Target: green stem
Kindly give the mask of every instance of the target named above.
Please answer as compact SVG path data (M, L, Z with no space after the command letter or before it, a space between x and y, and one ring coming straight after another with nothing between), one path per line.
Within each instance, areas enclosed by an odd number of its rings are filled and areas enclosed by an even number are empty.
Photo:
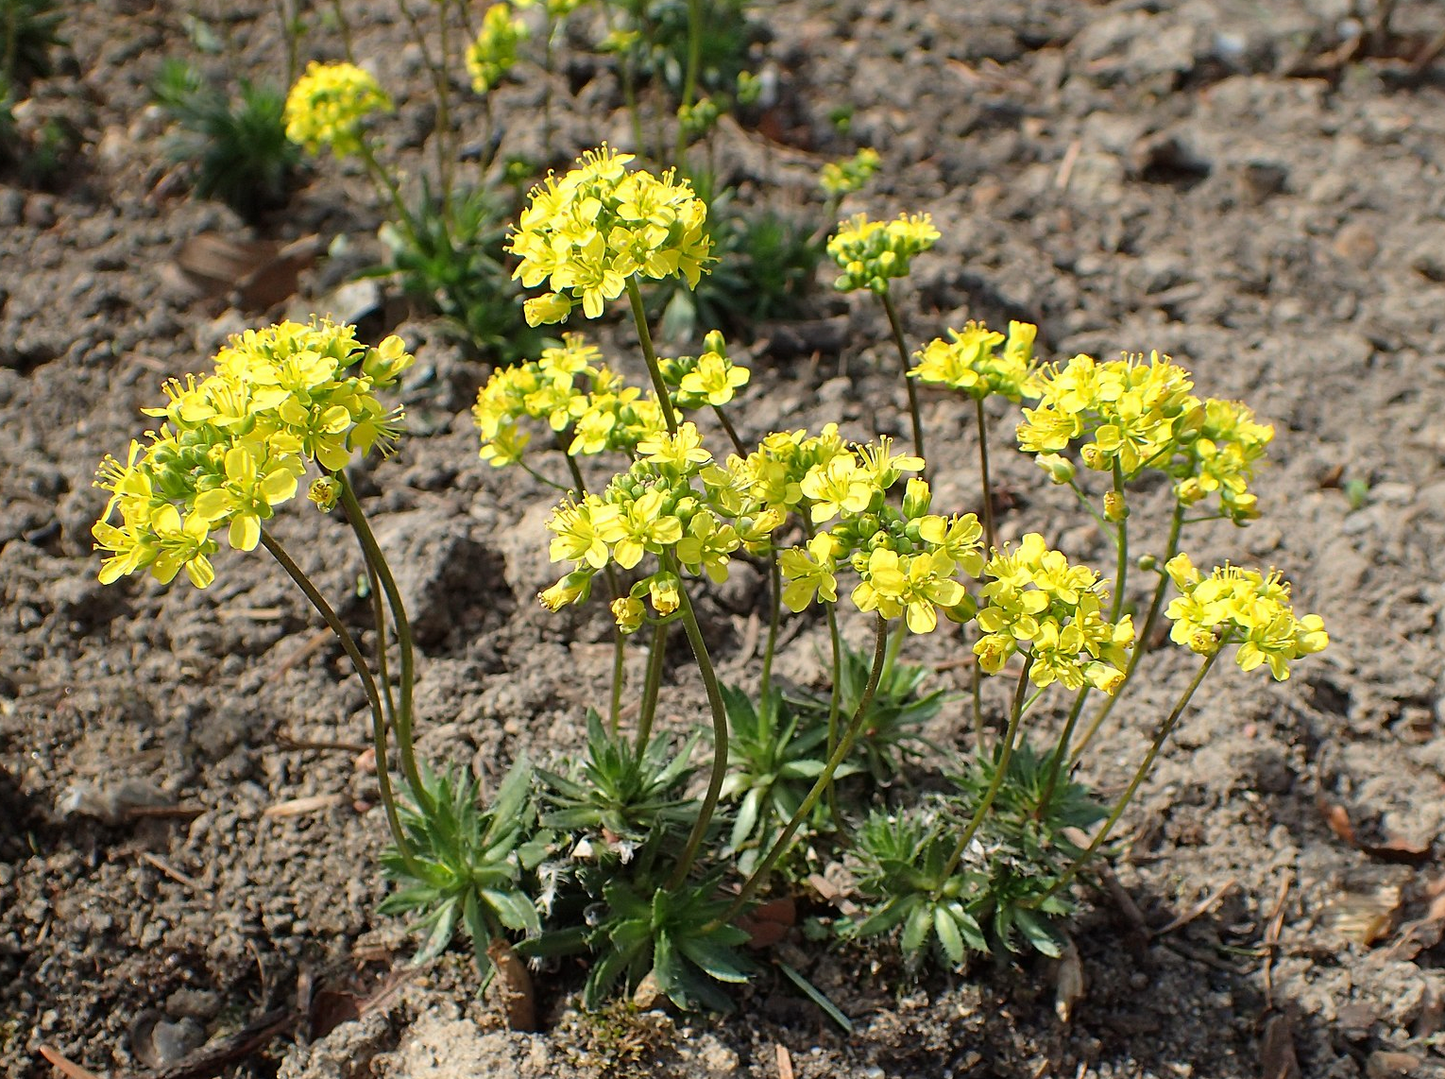
M552 111L553 107L554 53L554 40L557 29L561 23L561 19L554 19L548 14L545 26L544 45L544 72L543 131L544 152L546 160L550 165L553 154L552 140L553 134L553 126Z
M641 119L637 99L633 58L634 54L634 45L628 45L621 58L622 64L622 85L625 104L629 115L633 137L633 149L638 152L644 152L644 143ZM613 3L604 3L603 8L604 16L609 34L616 35L618 31L613 18Z
M408 24L432 83L437 102L436 125L435 129L438 178L442 187L444 206L450 207L450 165L447 159L447 145L450 132L449 102L449 80L444 68L437 63L428 47L425 33L418 19L408 6L407 0L398 0L397 6ZM437 4L442 53L442 66L449 61L449 40L446 4Z
M951 877L971 841L981 826L994 801L1006 775L1024 710L1023 703L1028 684L1028 672L1031 665L1031 655L1024 653L1022 657L1024 661L1013 698L1009 723L995 765L994 775L984 796L975 810L972 819L957 843L938 880L945 881Z
M415 678L414 642L403 601L388 563L376 540L357 499L352 485L345 471L334 473L340 489L340 499L351 527L367 562L375 571L387 600L398 642L400 666L400 693L394 727L397 737L401 768L419 808L429 816L433 807L415 760L413 738L413 693Z
M373 739L379 792L393 840L409 874L420 878L400 821L389 773L386 744L386 718L375 681L354 638L329 603L274 536L262 529L261 542L301 590L339 640L363 686L372 715Z
M909 404L912 427L914 453L926 461L922 423L917 391L915 380L909 377L911 363L901 323L890 293L886 289L880 294L900 358Z
M843 646L836 611L836 604L824 602L829 633L832 667L832 684L830 694L827 733L827 752L830 758L837 747L842 693L841 680L842 650ZM837 819L833 780L830 775L826 792L829 808L836 823Z
M879 614L876 619L874 654L868 682L857 709L837 746L826 763L824 769L795 813L773 844L765 857L755 868L723 915L713 921L709 928L715 928L731 921L742 909L785 851L800 826L815 809L836 771L852 748L855 737L876 691L882 671L887 642L888 620Z
M747 457L748 451L735 428L720 406L711 406L738 454L742 457Z
M761 700L766 701L770 692L772 667L781 620L781 596L782 586L780 564L777 551L770 551L770 601L769 624L762 663L761 684Z
M368 141L363 137L359 142L359 151L362 161L373 181L390 200L397 215L399 224L406 232L414 247L419 243L417 229L413 218L406 206L399 188L378 162Z
M378 577L375 570L368 562L367 573L373 616L376 628L376 646L377 676L382 688L388 726L395 729L395 701L388 666L387 624L385 614L384 603Z
M657 396L668 432L675 436L678 430L678 422L667 387L663 379L648 326L641 294L634 275L626 278L626 285L639 340L649 372L654 391Z
M688 51L680 107L678 111L678 127L672 164L680 169L683 168L687 136L686 126L682 121L682 114L692 107L696 93L697 79L701 56L702 26L703 9L701 0L688 0Z
M1122 611L1128 571L1128 542L1127 511L1116 523L1116 547L1117 559L1113 601L1111 607L1110 622L1117 622ZM1124 480L1121 466L1116 459L1113 470L1114 492L1117 495L1123 510L1124 488Z
M1076 765L1133 676L1139 662L1147 648L1163 604L1169 581L1168 575L1161 567L1149 610L1142 629L1136 637L1122 684L1102 704L1079 743L1070 751L1070 767ZM1165 566L1178 552L1180 535L1184 521L1184 506L1177 502L1174 511L1164 561Z
M727 771L729 754L727 718L719 684L698 622L683 582L675 557L669 552L663 559L664 567L677 576L681 616L706 692L712 716L714 740L713 750L714 756L709 781L697 819L667 886L669 892L680 887L685 880L703 842L720 798Z
M1105 842L1150 770L1164 742L1177 724L1195 692L1221 653L1225 642L1221 642L1220 647L1206 658L1164 722L1160 725L1145 757L1119 801L1086 850L1076 857L1064 872L1044 894L1024 905L1035 909L1070 882Z
M641 761L651 736L663 670L668 622L660 621L654 625L653 636L642 696L636 750L637 759Z
M993 510L993 497L990 476L987 437L987 421L983 398L975 397L979 444L979 453L982 494L982 510L985 545L985 549L991 551L996 544L996 537Z
M1078 691L1049 763L1046 781L1034 813L1036 819L1042 817L1045 807L1049 804L1057 784L1063 761L1068 752L1073 732L1092 687L1087 683Z
M609 701L609 732L615 736L618 728L624 675L626 636L614 622L613 628L614 648L612 684ZM579 504L587 495L586 484L578 461L568 450L559 433L554 438L556 447L563 455L573 481L573 496ZM610 593L613 601L621 597L620 585L613 565L610 561L605 568Z

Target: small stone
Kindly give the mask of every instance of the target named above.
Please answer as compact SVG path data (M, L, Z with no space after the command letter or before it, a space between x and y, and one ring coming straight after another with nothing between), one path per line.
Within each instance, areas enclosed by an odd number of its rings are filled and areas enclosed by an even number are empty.
M48 229L54 226L57 220L57 215L54 197L47 194L37 193L25 199L21 216L24 224L36 229Z
M1374 259L1380 247L1373 228L1361 222L1350 222L1341 227L1332 244L1333 249L1338 256L1362 268L1367 267Z

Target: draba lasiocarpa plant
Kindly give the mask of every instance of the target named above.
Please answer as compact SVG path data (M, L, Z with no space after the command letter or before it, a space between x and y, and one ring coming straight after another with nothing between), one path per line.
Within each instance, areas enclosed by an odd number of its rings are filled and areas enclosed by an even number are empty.
M414 917L430 957L464 933L484 977L519 977L518 957L579 956L588 1008L615 994L667 997L681 1007L728 1005L727 984L749 982L762 963L747 916L763 895L786 896L814 866L843 860L855 881L850 911L830 923L846 939L895 934L910 969L930 958L957 967L972 954L1026 946L1057 955L1074 880L1102 848L1207 674L1230 648L1243 671L1265 666L1277 680L1328 642L1319 616L1296 616L1280 575L1233 565L1198 570L1180 545L1185 526L1202 518L1246 522L1259 512L1248 485L1273 433L1240 404L1196 397L1189 374L1164 356L1038 363L1033 327L1014 322L1005 335L973 323L904 357L907 378L972 395L1027 401L1017 438L1053 482L1070 485L1117 549L1111 581L1028 532L1017 545L991 542L991 524L935 505L924 458L883 437L851 442L835 424L744 440L731 414L751 375L713 332L697 356L658 356L645 315L643 289L674 276L695 282L713 266L704 205L675 173L653 174L604 146L537 187L509 242L525 286L546 288L524 306L529 323L602 316L625 295L648 381L636 386L577 333L488 379L474 406L485 461L520 468L565 492L547 525L560 575L539 597L553 611L602 595L615 628L614 681L604 707L577 718L582 752L538 767L521 758L486 807L474 778L445 761L440 772L418 763L412 745L414 656L403 602L346 471L372 448L390 449L400 432L401 411L378 400L413 359L394 336L370 349L346 326L288 323L232 339L208 376L168 382L159 427L99 471L111 498L95 531L106 583L138 570L208 586L220 532L236 550L268 549L339 636L366 691L392 848L383 868L400 885L384 908ZM1141 645L1162 616L1199 667L1155 729L1124 792L1107 805L1078 780L1075 768L1117 698L1141 669ZM345 512L370 574L377 647L369 660L334 609L276 539L268 523L309 474L311 501ZM922 752L922 724L949 706L899 654L913 636L943 633L960 642L979 675L1009 683L1001 715L976 691L941 791L914 797L905 774ZM722 685L696 599L744 559L760 565L768 582L767 626L754 685ZM910 258L937 238L925 217L876 228L855 217L834 240L846 288L865 287L885 297ZM788 698L772 674L782 618L821 610L831 644L831 688L822 698ZM680 627L694 656L709 708L696 730L657 729L667 637ZM1167 476L1173 501L1165 550L1142 556L1130 548L1131 493L1147 472ZM842 645L842 622L858 617L871 626L873 647L861 656ZM626 651L641 634L648 640L641 687L624 687ZM1032 717L1055 687L1072 696L1058 729ZM1149 574L1150 587L1133 588L1130 569ZM816 995L799 973L778 960L784 974ZM394 794L391 760L396 759L405 795ZM1146 613L1136 633L1130 590Z

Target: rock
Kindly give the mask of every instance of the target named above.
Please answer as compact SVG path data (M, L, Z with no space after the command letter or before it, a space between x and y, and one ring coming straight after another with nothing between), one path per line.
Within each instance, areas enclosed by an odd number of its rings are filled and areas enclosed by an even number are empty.
M21 216L24 224L36 229L48 229L56 225L57 215L54 197L47 194L37 193L25 199Z
M506 588L503 555L474 537L475 523L463 516L448 516L430 508L384 516L374 524L378 539L389 560L407 610L415 640L419 646L439 646L451 638L464 638L498 622L515 607Z

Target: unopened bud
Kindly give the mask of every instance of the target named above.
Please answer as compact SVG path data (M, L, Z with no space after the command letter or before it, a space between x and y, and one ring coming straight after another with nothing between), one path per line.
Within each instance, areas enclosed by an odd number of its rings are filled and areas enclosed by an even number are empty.
M1044 454L1036 457L1036 464L1046 472L1053 483L1062 485L1071 482L1076 474L1075 466L1065 458L1058 454Z

